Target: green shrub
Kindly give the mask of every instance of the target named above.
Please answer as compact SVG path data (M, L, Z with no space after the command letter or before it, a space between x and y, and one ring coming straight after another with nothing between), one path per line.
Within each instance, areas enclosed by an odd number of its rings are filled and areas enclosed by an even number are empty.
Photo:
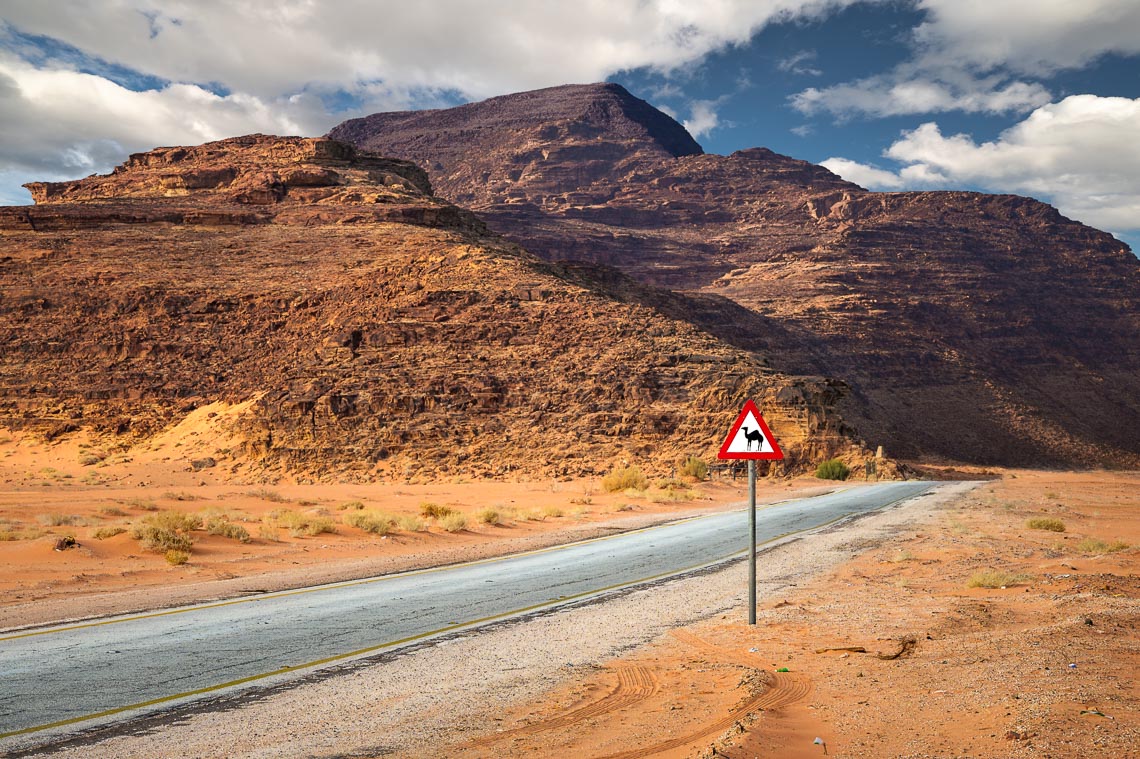
M456 510L446 506L430 502L423 502L420 507L420 513L422 517L429 518L441 519L457 513Z
M467 525L467 520L466 516L458 512L453 512L441 518L439 521L440 526L447 532L457 532L466 529Z
M689 456L681 462L679 469L680 475L691 477L698 480L704 480L708 474L708 465L701 459L694 456Z
M632 466L613 470L602 478L602 488L608 492L620 492L629 489L645 491L648 487L648 480L638 467Z
M838 459L830 459L819 464L815 474L816 478L831 480L846 480L850 473L850 469L845 463Z
M1037 529L1058 532L1065 532L1066 528L1062 520L1050 517L1036 517L1028 520L1026 526L1031 529Z
M372 511L351 511L344 515L343 520L346 524L376 535L388 535L394 529L396 520L390 515Z

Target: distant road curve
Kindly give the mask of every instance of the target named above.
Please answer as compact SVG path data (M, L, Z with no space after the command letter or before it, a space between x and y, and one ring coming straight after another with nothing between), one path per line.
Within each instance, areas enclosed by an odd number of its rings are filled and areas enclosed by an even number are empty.
M596 594L705 567L743 555L747 545L747 511L736 510L514 556L147 613L0 635L0 752L5 738L88 722L405 645L448 632L578 600ZM765 542L919 496L938 485L924 482L902 482L847 489L824 496L786 502L759 510L757 541Z

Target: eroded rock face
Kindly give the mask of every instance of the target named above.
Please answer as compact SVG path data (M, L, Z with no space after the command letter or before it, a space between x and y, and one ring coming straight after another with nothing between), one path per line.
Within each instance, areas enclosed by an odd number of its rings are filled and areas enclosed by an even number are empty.
M508 96L451 110L377 115L344 123L330 134L422 165L441 194L474 209L491 227L549 260L574 260L614 265L641 281L690 293L690 318L737 346L765 352L774 367L790 373L817 373L840 379L853 389L842 408L868 440L902 456L1009 465L1080 464L1140 466L1140 261L1112 236L1064 218L1048 205L1023 197L962 192L871 193L817 166L758 148L721 156L664 147L659 125L668 116L607 105L609 121L590 121L591 103L639 102L616 85L576 85Z
M792 377L765 366L760 350L732 345L687 321L692 299L639 284L611 269L548 263L487 232L473 215L431 195L424 173L407 162L384 159L327 139L274 138L257 135L187 148L166 148L135 156L110 175L68 183L32 185L39 202L35 207L0 209L0 426L39 430L49 436L90 428L122 444L142 443L209 403L224 401L242 410L211 421L229 442L217 450L199 445L171 466L233 468L263 476L288 472L303 478L546 475L598 473L625 459L664 474L684 453L711 457L745 397L758 400L795 469L836 453L856 453L856 440L834 410L843 386L821 377Z

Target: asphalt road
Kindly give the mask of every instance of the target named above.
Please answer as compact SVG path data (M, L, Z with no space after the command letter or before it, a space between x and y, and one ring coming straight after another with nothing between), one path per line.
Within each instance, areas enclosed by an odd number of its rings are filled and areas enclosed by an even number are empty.
M0 738L107 716L404 645L436 635L716 563L743 553L747 545L747 511L737 510L532 553L468 564L257 596L0 636ZM926 491L932 484L909 482L862 487L760 509L757 532L759 543L816 527L849 515L873 510Z

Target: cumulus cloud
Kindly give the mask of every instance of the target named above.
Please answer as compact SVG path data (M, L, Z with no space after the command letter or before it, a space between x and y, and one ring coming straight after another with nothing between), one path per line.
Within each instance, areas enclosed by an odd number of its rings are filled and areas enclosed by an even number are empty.
M927 12L925 20L911 33L912 58L883 74L822 88L809 88L791 97L791 105L807 115L827 111L843 118L858 115L877 117L956 111L997 114L1027 112L1054 99L1046 88L1034 80L1065 69L1080 68L1109 53L1128 55L1140 53L1140 4L1132 0L1004 0L918 0L917 7Z
M844 117L860 114L878 117L958 111L995 114L1025 112L1049 102L1052 98L1048 90L1040 84L1020 81L1002 82L1000 77L977 78L954 72L943 72L937 77L915 73L911 70L899 69L894 72L819 89L809 88L791 97L791 105L801 112L809 115L824 111Z
M885 151L885 156L903 165L898 171L892 172L841 158L830 158L822 164L848 179L873 189L961 186L975 186L992 191L1027 194L1052 202L1066 215L1117 233L1140 230L1140 99L1075 95L1042 107L992 141L979 143L966 134L944 135L935 123L927 123L907 132Z
M617 71L647 67L666 73L696 63L710 52L743 43L768 22L820 16L859 0L713 0L698 5L665 0L584 0L575 3L501 0L421 0L415 3L369 0L119 0L114 3L56 0L50 3L4 3L0 28L0 178L36 170L41 178L66 178L108 169L130 152L164 144L181 144L252 132L320 134L342 119L377 111L431 106L571 82L601 81ZM706 133L718 123L713 105L694 104L691 121L697 133Z
M720 121L716 111L717 101L703 100L698 100L691 103L691 116L683 122L684 127L695 138L706 135L719 125Z

